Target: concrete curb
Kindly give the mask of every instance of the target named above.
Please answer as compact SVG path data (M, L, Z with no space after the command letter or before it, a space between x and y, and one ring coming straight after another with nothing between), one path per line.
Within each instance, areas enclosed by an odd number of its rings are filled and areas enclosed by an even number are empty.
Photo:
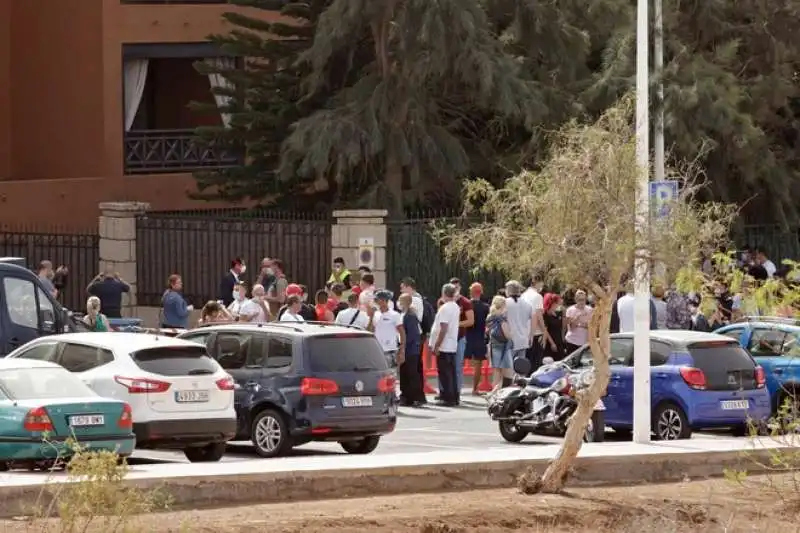
M429 492L440 492L513 487L518 477L530 466L542 472L550 460L516 460L462 464L389 467L320 471L264 473L129 480L127 485L145 489L161 489L171 496L173 508L197 508L213 506L255 504L322 499L331 499ZM727 470L744 470L754 474L764 471L774 450L759 449L746 451L685 453L664 453L615 457L585 457L577 460L569 486L629 485L721 476ZM54 482L49 485L0 487L0 497L3 502L0 512L0 518L31 514L34 501L45 509L56 492L63 488L63 484Z

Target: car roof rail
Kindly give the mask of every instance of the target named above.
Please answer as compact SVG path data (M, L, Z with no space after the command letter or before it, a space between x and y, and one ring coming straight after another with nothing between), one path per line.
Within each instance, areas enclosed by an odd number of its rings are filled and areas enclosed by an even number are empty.
M338 327L351 328L356 329L361 331L365 331L364 329L354 324L350 325L351 324L339 324L331 322L323 321L306 321L300 324L305 324L316 325L326 327Z
M780 324L795 325L800 325L800 320L793 318L789 317L767 316L746 316L736 321L736 323L751 322L759 322Z
M233 321L222 321L199 324L197 328L203 328L217 326L224 326L237 325L246 326L248 325L261 328L265 326L291 329L296 332L302 332L303 330L294 324L285 322L258 322L254 321L248 322L244 322L232 320Z

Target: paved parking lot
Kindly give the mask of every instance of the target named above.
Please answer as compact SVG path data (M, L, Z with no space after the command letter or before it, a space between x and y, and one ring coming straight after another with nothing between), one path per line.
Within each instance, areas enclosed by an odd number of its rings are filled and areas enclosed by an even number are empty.
M485 411L485 400L479 397L466 396L462 398L462 405L457 408L430 406L421 409L401 408L397 430L384 438L374 454L417 453L452 450L455 454L468 450L479 450L519 445L506 443L499 435L496 424L491 421ZM137 450L131 460L131 464L149 464L161 462L188 462L181 451ZM250 460L258 458L247 441L230 443L223 462L233 462ZM294 456L338 454L344 453L337 443L311 443L293 450ZM521 445L537 445L558 443L559 439L530 435ZM709 439L731 437L725 433L697 433L694 438ZM607 440L616 440L612 431L607 434Z

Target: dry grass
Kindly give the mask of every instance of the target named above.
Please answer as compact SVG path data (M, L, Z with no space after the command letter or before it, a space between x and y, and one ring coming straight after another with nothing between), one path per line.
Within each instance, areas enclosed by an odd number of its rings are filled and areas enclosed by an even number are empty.
M564 495L544 495L526 496L513 489L336 500L161 513L132 517L129 523L141 532L255 533L268 530L272 533L330 532L336 533L495 533L517 531L529 533L595 533L599 531L618 533L746 533L774 531L788 533L800 531L800 493L795 492L795 479L790 473L775 476L746 478L740 482L721 479L632 487L577 489ZM0 531L10 533L31 532L29 523L9 521L0 523ZM98 533L106 533L101 522L87 530ZM53 520L49 531L59 531L57 521Z

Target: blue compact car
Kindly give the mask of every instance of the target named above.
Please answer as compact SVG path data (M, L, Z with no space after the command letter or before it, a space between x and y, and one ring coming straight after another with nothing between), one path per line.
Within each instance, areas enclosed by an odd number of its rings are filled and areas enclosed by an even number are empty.
M765 372L747 352L734 340L723 335L677 330L652 330L650 334L650 342L652 430L655 438L659 440L689 439L693 430L729 427L743 435L751 421L763 421L769 418L771 410L770 396L765 386ZM619 433L630 434L633 423L633 334L613 334L611 342L611 377L604 401L606 408L605 423ZM568 356L568 362L574 369L592 365L592 358L588 345ZM540 377L541 385L548 385L560 376L559 371Z
M800 393L800 326L796 320L786 319L753 318L745 322L736 323L719 329L715 333L727 336L739 342L741 346L747 349L759 365L764 368L766 376L766 387L770 395L773 414L788 399L797 398Z

